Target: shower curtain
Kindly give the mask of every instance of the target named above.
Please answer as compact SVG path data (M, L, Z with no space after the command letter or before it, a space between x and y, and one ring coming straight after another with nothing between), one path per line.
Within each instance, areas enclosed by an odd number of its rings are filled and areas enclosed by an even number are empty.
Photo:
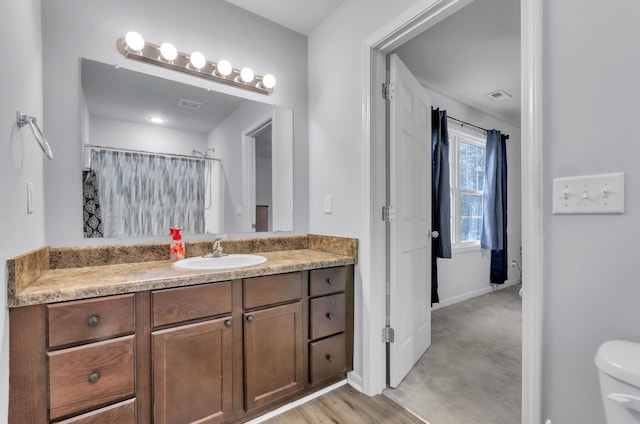
M438 231L439 235L437 238L432 238L431 295L431 303L439 303L438 286L437 258L451 258L450 200L449 152L447 117L446 111L432 108L432 131L431 135L432 149L432 231Z
M507 247L507 175L506 136L497 130L491 130L487 132L484 188L483 197L483 225L481 239L481 248L491 249L490 282L502 285L508 278Z
M91 170L95 173L98 184L104 237L145 236L167 235L170 227L182 227L185 233L202 233L204 229L205 165L204 159L169 156L125 151L118 151L101 149L91 151Z

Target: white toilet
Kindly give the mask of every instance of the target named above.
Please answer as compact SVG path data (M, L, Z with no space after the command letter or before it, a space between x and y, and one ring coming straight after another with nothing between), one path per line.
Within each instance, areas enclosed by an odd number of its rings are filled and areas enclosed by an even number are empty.
M599 378L605 414L608 424L640 424L640 343L614 340L603 343L599 348L595 358L595 362L599 370Z

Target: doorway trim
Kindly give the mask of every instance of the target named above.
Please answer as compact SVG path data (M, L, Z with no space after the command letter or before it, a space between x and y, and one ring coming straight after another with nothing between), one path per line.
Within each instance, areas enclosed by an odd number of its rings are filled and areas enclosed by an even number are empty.
M369 281L362 288L363 311L367 314L362 317L362 382L362 390L369 395L379 394L386 386L385 376L386 358L385 344L381 342L381 330L385 325L385 271L384 267L385 241L384 224L380 218L381 207L385 205L385 141L384 102L379 94L385 76L384 57L390 51L472 2L474 0L424 0L415 4L363 42L362 108L363 114L363 224L361 272L363 281ZM542 0L521 0L521 138L522 239L523 281L527 282L523 298L522 369L522 424L539 424L542 418L542 341L543 319L543 269L542 152L543 148L542 129Z

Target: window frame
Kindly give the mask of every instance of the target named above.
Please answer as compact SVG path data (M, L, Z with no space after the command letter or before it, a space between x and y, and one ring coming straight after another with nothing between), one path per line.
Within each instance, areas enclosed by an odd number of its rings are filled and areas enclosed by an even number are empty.
M464 241L460 241L461 229L461 222L459 218L461 214L462 193L468 193L483 196L483 191L461 189L459 186L459 173L460 169L459 144L462 140L464 143L474 145L486 149L486 132L465 126L449 119L448 125L450 176L450 191L451 213L450 219L451 231L451 244L452 250L459 252L470 251L476 251L481 249L480 240Z

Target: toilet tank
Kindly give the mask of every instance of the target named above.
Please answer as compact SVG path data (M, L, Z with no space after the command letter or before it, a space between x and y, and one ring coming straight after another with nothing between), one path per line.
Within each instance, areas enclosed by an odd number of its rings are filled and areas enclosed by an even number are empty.
M599 370L599 379L605 415L609 424L640 424L640 343L625 341L614 340L603 343L596 353L595 362Z

